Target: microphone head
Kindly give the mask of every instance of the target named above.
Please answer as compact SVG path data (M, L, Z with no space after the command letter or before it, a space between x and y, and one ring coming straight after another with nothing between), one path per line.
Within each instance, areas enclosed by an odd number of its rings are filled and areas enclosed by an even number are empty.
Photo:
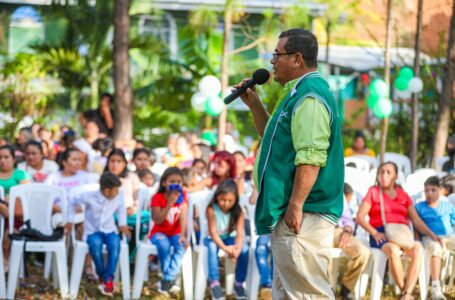
M270 79L270 75L269 71L263 68L262 68L255 71L252 76L253 79L256 83L257 84L261 85L268 81L269 77Z

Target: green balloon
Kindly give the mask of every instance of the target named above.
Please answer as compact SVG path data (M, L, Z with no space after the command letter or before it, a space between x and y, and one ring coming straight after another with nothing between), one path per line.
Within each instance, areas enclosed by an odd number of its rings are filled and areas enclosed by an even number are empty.
M376 79L371 83L370 88L370 95L373 95L378 97L387 97L389 92L388 93L388 89L387 85L384 80L380 79Z
M217 142L217 136L215 132L211 131L206 131L201 134L201 139L206 141L210 143L210 145L215 145Z
M390 99L384 98L382 98L377 101L373 108L373 113L376 117L380 119L387 118L391 115L392 111L392 103Z
M221 112L223 108L224 104L220 97L216 96L210 96L207 100L205 104L205 110L209 115L214 117L219 115Z
M401 91L403 91L407 90L409 82L410 81L405 78L401 77L399 77L395 79L394 84L395 88L396 88Z
M412 69L408 67L404 67L402 68L401 68L398 74L398 78L399 77L406 79L406 81L410 81L409 80L414 77L414 73Z
M368 107L370 107L372 109L377 102L379 101L380 97L376 95L370 93L369 98L368 96L367 103Z

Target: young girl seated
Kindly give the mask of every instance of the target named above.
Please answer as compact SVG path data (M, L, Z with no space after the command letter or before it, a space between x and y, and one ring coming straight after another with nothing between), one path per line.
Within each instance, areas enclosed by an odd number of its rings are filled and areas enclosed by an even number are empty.
M181 169L174 167L166 169L166 170L161 178L158 193L153 196L151 204L154 225L150 233L151 242L158 248L158 255L163 275L159 291L164 294L168 294L173 286L181 266L183 256L188 245L186 234L187 194L182 191L183 181L183 175ZM172 245L173 251L170 250Z
M220 286L219 277L219 267L218 250L222 249L231 260L236 261L236 276L234 290L236 299L247 299L243 285L246 278L248 265L248 247L244 242L244 216L241 208L239 204L239 195L236 183L232 179L227 179L219 184L215 192L213 200L209 205L206 212L209 236L203 241L208 248L208 256L209 278L212 299L216 300L225 299Z

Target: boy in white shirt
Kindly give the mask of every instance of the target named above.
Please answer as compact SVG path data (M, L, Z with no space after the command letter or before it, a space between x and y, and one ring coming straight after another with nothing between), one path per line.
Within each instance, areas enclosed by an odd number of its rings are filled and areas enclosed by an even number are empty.
M78 197L69 200L68 211L68 222L65 229L66 234L71 230L76 212L76 208L80 205L84 205L85 209L84 230L84 237L89 247L90 254L95 264L97 273L100 279L100 283L99 288L102 294L108 296L113 296L114 285L113 282L114 273L118 262L120 250L120 238L118 231L129 236L130 232L126 222L126 210L122 193L118 193L121 185L120 179L112 173L106 172L100 177L100 190L92 192L85 193ZM106 244L108 256L106 265L104 265L102 249L104 244ZM117 212L118 226L118 230L115 222L114 215Z

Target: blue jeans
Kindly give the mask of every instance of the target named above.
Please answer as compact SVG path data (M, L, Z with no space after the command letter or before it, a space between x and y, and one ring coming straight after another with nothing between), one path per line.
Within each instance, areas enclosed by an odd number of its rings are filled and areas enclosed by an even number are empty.
M114 232L106 234L102 232L95 232L87 237L87 243L89 247L89 251L92 258L95 264L97 275L101 278L106 282L109 280L113 280L115 272L119 258L120 250L120 235ZM103 253L103 244L106 244L107 249L108 253L106 267L104 266Z
M158 251L158 259L159 259L163 275L163 279L169 281L173 281L176 277L180 270L182 262L183 257L185 252L185 248L183 243L179 243L180 234L172 235L174 236L169 237L161 233L156 233L151 237L151 242L157 247ZM171 245L173 248L173 252L171 252Z
M260 276L260 287L272 287L272 273L273 259L272 257L269 264L269 253L271 254L268 244L270 240L270 235L260 235L257 240L255 255L258 268Z
M209 279L210 283L215 280L219 281L219 260L218 253L219 249L215 242L210 238L206 236L204 243L208 249L208 259ZM242 283L246 280L248 264L248 245L244 244L237 260L236 267L236 282ZM229 238L222 239L225 245L235 245L235 237L227 237Z

